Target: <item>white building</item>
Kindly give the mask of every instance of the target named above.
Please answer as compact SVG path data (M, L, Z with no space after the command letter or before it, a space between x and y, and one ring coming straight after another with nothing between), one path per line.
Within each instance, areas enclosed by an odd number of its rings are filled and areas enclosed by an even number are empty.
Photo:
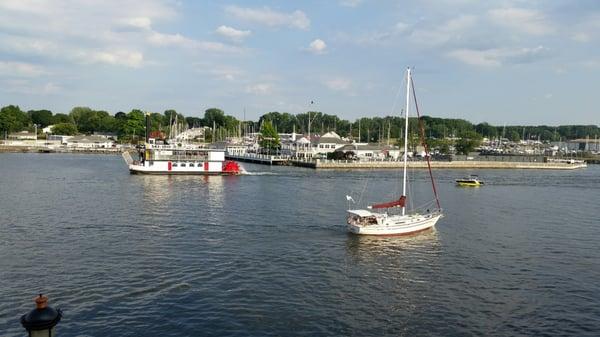
M82 135L78 135L66 139L65 143L68 147L81 148L111 148L115 143L114 141L107 138L106 137L90 135L91 136Z
M42 129L42 131L44 134L48 134L52 133L52 128L55 126L53 125L49 125L47 126Z
M342 147L337 150L346 153L353 153L356 158L363 159L379 159L388 158L397 159L401 158L401 151L399 148L391 146L385 146L377 144L353 143L354 144L349 144Z

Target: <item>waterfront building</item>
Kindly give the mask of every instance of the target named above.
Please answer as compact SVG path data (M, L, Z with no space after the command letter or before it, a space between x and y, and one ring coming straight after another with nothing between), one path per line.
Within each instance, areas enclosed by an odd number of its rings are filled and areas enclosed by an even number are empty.
M347 155L351 154L355 157L359 159L381 159L386 158L399 159L401 156L401 152L399 148L391 146L377 144L359 143L354 143L352 144L348 144L336 150L336 152L341 152Z
M108 148L112 147L116 143L108 138L100 136L92 135L79 135L66 138L65 143L68 147L79 148Z
M8 135L8 139L11 140L35 140L37 139L37 135L34 133L26 131L22 131L20 132L12 133Z

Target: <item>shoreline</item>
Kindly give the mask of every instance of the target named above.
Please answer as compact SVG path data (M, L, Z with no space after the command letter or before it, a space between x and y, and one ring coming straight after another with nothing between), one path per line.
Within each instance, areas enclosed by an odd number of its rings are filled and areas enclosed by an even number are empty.
M44 154L108 154L119 155L123 152L125 152L120 149L112 148L77 148L79 149L71 148L62 148L54 149L46 147L22 146L4 146L0 145L0 153L30 153L37 154L35 153Z
M478 161L471 160L467 161L431 161L431 169L524 169L529 170L533 169L548 170L573 170L586 168L587 164L574 163L576 164L548 162L528 162L506 161ZM285 164L293 166L324 170L344 170L377 169L397 169L403 167L403 161L331 161L327 160L307 161L299 161L291 160ZM123 151L122 149L106 148L71 149L69 148L51 149L44 147L28 147L0 146L0 153L23 153L58 154L87 154L120 155ZM427 162L423 161L409 161L407 167L417 169L427 169ZM231 156L227 156L231 159L240 161L253 162L258 164L277 165L275 162L268 163L255 160L245 160Z

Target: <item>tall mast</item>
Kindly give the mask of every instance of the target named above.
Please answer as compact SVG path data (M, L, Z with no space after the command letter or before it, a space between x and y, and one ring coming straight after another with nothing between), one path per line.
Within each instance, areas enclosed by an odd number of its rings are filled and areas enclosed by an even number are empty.
M411 72L410 68L407 68L407 86L406 97L405 120L404 144L404 161L403 184L403 196L406 196L406 192L407 170L407 154L408 146L407 148L408 134L408 118L409 114L410 92L411 76ZM402 208L402 215L405 215L405 205Z

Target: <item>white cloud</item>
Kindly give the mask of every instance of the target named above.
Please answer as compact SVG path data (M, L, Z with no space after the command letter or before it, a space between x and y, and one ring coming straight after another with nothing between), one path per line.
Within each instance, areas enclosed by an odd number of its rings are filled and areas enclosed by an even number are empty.
M581 63L582 66L590 69L600 69L600 60L588 60L586 61L581 62Z
M119 50L117 51L82 51L77 55L77 59L84 64L101 64L116 65L137 68L142 66L144 61L143 54L139 52L126 50Z
M251 34L251 30L238 30L229 26L221 25L216 29L216 33L220 35L228 38L234 41L240 41L245 38Z
M311 42L308 48L309 51L315 54L322 54L326 53L327 44L322 40L320 39L315 39L315 40Z
M352 81L348 79L342 78L333 78L335 79L330 79L325 81L325 85L330 89L336 91L348 91L352 86Z
M546 20L544 16L540 11L529 9L510 7L512 8L501 8L490 10L488 14L491 20L498 25L504 26L519 32L521 32L532 35L545 35L554 32L555 30L552 24Z
M147 41L152 44L156 46L171 46L192 47L194 41L179 34L165 34L153 31L150 35L147 36Z
M0 52L5 51L25 57L32 56L83 64L103 64L133 67L139 67L155 63L144 59L144 54L153 55L152 48L173 46L192 51L220 52L235 53L240 52L241 48L217 42L198 40L190 38L178 33L167 34L153 29L153 23L173 19L177 14L178 6L176 2L168 0L86 0L86 6L74 5L71 0L42 1L38 0L0 0Z
M230 15L243 20L273 27L280 26L285 26L293 28L308 29L310 25L310 21L304 12L297 10L291 13L278 12L273 10L268 7L258 8L246 8L235 6L228 6L225 10Z
M0 90L5 92L21 94L32 95L48 95L57 94L62 91L62 87L53 82L49 82L41 84L37 81L24 80L21 79L17 80L11 80L0 82Z
M119 23L123 30L150 30L151 28L152 21L150 18L146 17L133 17L129 18L121 19Z
M591 40L591 36L590 38L589 34L582 32L578 32L574 34L573 33L572 38L573 40L578 42L585 43L590 41Z
M21 77L36 77L47 74L47 71L40 66L28 63L22 62L16 62L10 61L6 62L4 61L0 61L0 74L6 77L16 76Z
M448 20L444 24L430 28L420 29L415 29L410 36L411 41L417 44L433 47L443 45L451 41L458 41L462 40L464 34L466 34L472 30L476 25L478 21L478 17L471 15L462 15L455 18Z
M506 64L520 64L533 62L544 57L547 53L547 49L542 46L539 46L534 48L518 48L514 49L506 48L497 48L484 50L464 49L457 49L450 52L446 55L448 56L470 65L486 67L497 67Z
M246 87L246 92L251 94L260 95L267 95L272 93L273 89L271 84L265 83L257 83L259 84L250 85Z
M356 7L362 3L364 1L362 0L342 0L338 3L340 3L340 5L348 7Z

